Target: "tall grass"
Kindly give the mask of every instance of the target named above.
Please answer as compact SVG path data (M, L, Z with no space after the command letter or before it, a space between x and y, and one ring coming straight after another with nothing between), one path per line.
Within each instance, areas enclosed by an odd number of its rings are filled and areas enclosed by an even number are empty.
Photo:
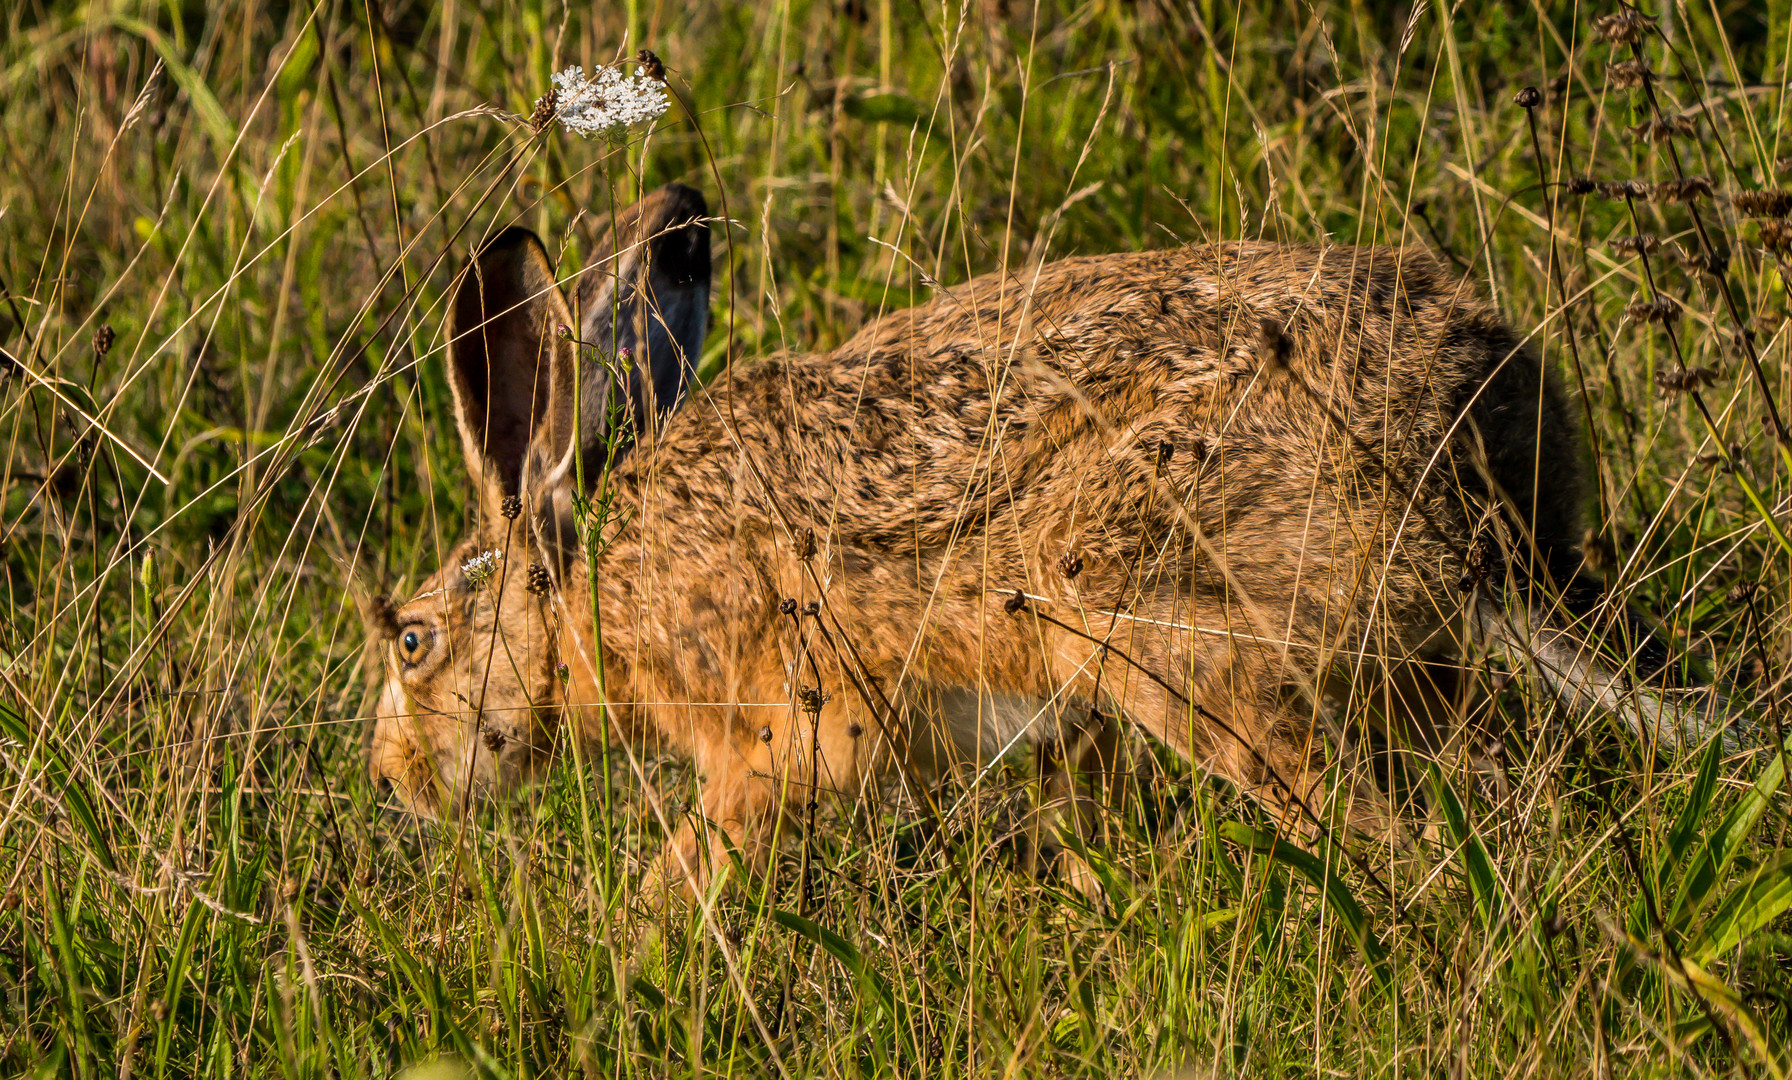
M1792 1066L1792 871L1782 725L1792 456L1775 436L1792 402L1784 273L1792 232L1773 191L1788 173L1792 4L1779 0L1679 5L1626 44L1617 6L1292 3L767 2L611 5L90 1L11 5L0 18L0 431L0 1073L387 1076L418 1062L491 1075L1220 1075L1784 1075ZM1763 733L1749 753L1662 760L1568 719L1487 664L1511 739L1481 761L1436 761L1412 778L1431 823L1413 848L1349 852L1276 833L1251 804L1135 739L1132 793L1086 852L1107 894L1096 904L1016 869L1013 838L1033 781L1026 761L943 783L937 825L893 805L841 809L788 848L772 872L689 909L631 914L613 904L660 835L636 777L566 766L454 843L380 811L358 759L369 667L350 582L399 593L433 569L470 516L441 363L444 291L476 239L514 221L535 228L568 266L593 249L592 215L673 178L697 184L720 210L718 304L704 374L784 348L819 348L971 274L1068 255L1240 238L1423 245L1455 264L1535 338L1579 394L1596 488L1587 547L1604 574L1745 707ZM556 69L641 48L663 57L684 107L624 145L534 136L522 121ZM651 791L676 804L692 778L673 759L649 765Z

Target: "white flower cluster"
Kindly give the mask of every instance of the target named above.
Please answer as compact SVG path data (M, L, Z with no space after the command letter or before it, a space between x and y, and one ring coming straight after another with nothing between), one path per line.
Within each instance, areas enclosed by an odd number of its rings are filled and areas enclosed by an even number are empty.
M553 116L571 132L585 138L601 135L613 135L633 125L654 120L669 110L670 101L664 84L639 70L626 74L620 68L600 65L596 66L591 77L587 77L582 66L575 65L553 75L554 94L537 102L538 109L548 102L553 110Z
M493 549L478 553L461 566L461 570L470 588L477 590L485 585L495 574L503 557L503 552Z

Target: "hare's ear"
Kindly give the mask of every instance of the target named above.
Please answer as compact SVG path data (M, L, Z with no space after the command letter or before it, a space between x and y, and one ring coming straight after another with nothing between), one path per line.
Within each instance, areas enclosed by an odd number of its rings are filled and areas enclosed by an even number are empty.
M541 241L527 229L512 227L486 243L463 274L454 294L449 323L449 373L463 447L487 526L496 526L504 498L536 493L523 491L527 474L536 475L548 462L529 463L532 447L538 456L566 446L564 435L571 427L571 396L555 394L555 369L569 374L574 348L558 331L572 320Z
M694 375L707 330L711 261L707 203L697 190L677 183L662 187L599 225L599 243L586 281L579 290L584 385L599 391L581 411L581 440L588 464L601 461L612 438L620 451L637 438L650 438L664 418L680 404Z

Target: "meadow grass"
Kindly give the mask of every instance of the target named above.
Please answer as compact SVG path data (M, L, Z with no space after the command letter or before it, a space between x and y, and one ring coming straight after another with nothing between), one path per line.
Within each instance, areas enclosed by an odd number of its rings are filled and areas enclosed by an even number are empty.
M1606 5L1089 2L549 4L26 1L0 14L0 508L0 1074L386 1076L417 1065L496 1076L847 1075L1785 1075L1792 1067L1792 868L1782 750L1792 458L1774 431L1792 401L1785 267L1792 13L1788 0L1710 0L1633 27ZM1539 698L1492 656L1483 672L1510 736L1497 752L1413 771L1426 831L1405 850L1277 836L1257 807L1133 736L1129 788L1088 853L1107 890L1095 903L1017 868L1014 835L1036 784L1029 761L941 782L937 822L896 800L831 810L761 877L657 914L633 904L633 879L661 839L650 799L676 814L693 782L676 759L571 763L451 838L381 809L360 760L372 673L353 590L405 592L436 566L471 514L442 365L444 295L474 243L511 222L529 225L567 268L594 249L593 217L670 179L701 187L716 211L717 292L705 377L783 348L818 349L970 275L1070 255L1238 239L1419 245L1459 267L1559 366L1587 425L1590 557L1760 732L1745 752L1658 757ZM619 144L531 131L525 119L554 71L647 49L662 57L681 104Z

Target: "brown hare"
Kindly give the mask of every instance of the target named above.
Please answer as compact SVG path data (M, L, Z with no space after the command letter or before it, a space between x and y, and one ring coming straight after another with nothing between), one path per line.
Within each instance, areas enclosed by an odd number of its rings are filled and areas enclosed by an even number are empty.
M370 772L411 809L438 814L527 778L572 740L622 739L688 754L702 778L701 800L662 853L657 881L700 889L733 845L749 861L764 857L779 816L826 792L859 795L896 767L912 778L959 760L987 761L1018 743L1050 744L1069 772L1102 763L1117 715L1304 825L1325 818L1382 829L1390 813L1373 786L1324 782L1342 744L1317 737L1337 715L1367 716L1415 746L1442 752L1463 732L1468 705L1461 665L1484 643L1504 646L1571 706L1614 708L1648 738L1679 743L1700 731L1620 673L1662 664L1641 636L1632 656L1609 656L1586 643L1635 626L1580 570L1581 469L1573 413L1528 342L1427 255L1404 250L1241 243L1082 258L976 279L875 321L834 351L745 363L682 400L705 334L711 253L702 196L673 184L620 215L572 314L540 241L514 228L485 244L457 284L449 320L448 369L479 520L412 600L373 618L387 673L369 743ZM612 511L599 536L580 509L601 484Z

